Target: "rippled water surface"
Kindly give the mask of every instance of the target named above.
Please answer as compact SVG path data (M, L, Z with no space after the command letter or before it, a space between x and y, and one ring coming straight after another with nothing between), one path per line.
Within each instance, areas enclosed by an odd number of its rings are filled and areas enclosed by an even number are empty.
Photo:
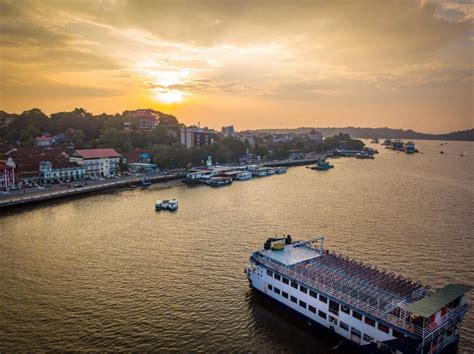
M287 174L234 183L231 187L213 189L205 186L191 187L180 186L165 188L154 186L147 190L133 189L49 203L4 212L0 216L0 350L128 350L325 352L335 344L334 339L313 331L250 289L243 272L251 252L262 245L265 238L276 233L289 233L297 239L325 235L327 247L436 286L457 282L474 285L474 214L474 143L451 142L441 147L439 142L418 141L417 146L424 154L409 155L383 150L374 160L334 159L335 168L326 172L313 171L302 167L290 168ZM464 323L460 347L466 351L474 349L474 311L470 311ZM176 213L154 211L154 200L177 197L181 205Z

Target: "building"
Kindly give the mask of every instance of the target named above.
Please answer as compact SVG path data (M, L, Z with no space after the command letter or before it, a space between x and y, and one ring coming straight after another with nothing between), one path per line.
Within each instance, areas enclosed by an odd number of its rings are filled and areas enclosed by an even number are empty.
M180 131L181 139L180 139L182 146L183 144L186 148L190 148L194 146L203 146L213 144L216 133L215 131L207 128L189 127L183 127Z
M138 173L151 173L159 171L158 165L151 163L152 157L150 153L140 148L135 148L137 149L132 150L124 155L124 159L123 161L127 164L129 172Z
M256 143L256 136L255 134L243 132L244 133L240 133L238 137L242 142L248 142L249 146L251 147L255 147Z
M273 135L272 136L272 143L285 143L290 142L292 141L294 137L292 135L288 134L275 134Z
M120 171L119 166L122 155L113 149L109 148L102 149L91 149L75 150L70 156L70 162L76 162L84 168L86 177L91 178L108 177L118 175Z
M321 132L320 131L312 130L308 133L307 138L308 140L318 142L322 142L323 138L323 136Z
M226 137L234 137L235 135L235 131L233 126L232 125L230 126L222 127L222 134Z
M36 137L35 140L35 145L39 147L48 147L52 146L54 142L54 138L50 136L46 135L42 135L44 136Z
M131 129L135 126L139 130L151 130L157 128L159 125L159 120L160 116L157 112L150 110L139 110L132 112L128 113L123 123L124 129Z
M291 160L302 159L304 158L304 153L300 150L289 150L289 157L287 157Z
M15 164L11 158L10 158L6 161L0 161L0 190L9 190L16 187L15 178Z
M52 161L41 161L39 165L39 177L46 183L52 183L62 181L68 181L81 180L86 177L85 168L80 165L76 162L71 162L66 159L59 159Z

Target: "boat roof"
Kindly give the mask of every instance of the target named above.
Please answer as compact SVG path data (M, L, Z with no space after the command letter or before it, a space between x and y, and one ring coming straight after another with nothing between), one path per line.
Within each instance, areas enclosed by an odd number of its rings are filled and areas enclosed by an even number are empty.
M422 299L411 304L402 305L404 309L414 314L427 318L434 314L453 301L462 296L472 288L472 287L460 284L449 284L444 287L439 289L432 294L427 296Z
M320 253L314 249L297 243L290 244L292 245L287 245L281 250L272 250L274 249L264 250L260 251L260 254L276 262L281 265L285 266L289 266L293 265L319 257Z

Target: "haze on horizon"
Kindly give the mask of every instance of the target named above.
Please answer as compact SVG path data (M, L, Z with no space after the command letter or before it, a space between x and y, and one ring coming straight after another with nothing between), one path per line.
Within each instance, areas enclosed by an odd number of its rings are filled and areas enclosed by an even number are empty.
M200 123L215 128L230 124L241 130L245 129L311 126L355 126L403 128L435 133L474 128L473 83L474 5L469 1L430 1L400 0L366 1L136 1L119 0L77 1L60 0L26 1L0 0L0 110L17 113L35 107L49 113L82 107L94 113L114 113L129 109L152 108L173 114L186 124Z

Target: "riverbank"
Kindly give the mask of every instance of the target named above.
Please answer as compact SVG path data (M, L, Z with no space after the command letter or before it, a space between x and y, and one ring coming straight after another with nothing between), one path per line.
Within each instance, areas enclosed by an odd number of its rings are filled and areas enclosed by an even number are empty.
M51 200L86 194L96 193L107 190L128 187L138 185L143 178L145 178L154 184L162 183L170 181L177 181L186 177L185 172L176 172L176 173L147 176L125 176L116 180L98 181L89 181L80 187L55 186L53 187L39 190L35 189L26 190L22 191L18 190L6 195L0 195L0 208L9 208ZM328 155L324 154L319 154L311 158L294 160L271 161L262 163L263 167L276 167L285 166L289 167L313 164L322 159L326 159Z
M84 194L89 194L112 189L128 187L138 185L143 178L144 177L130 176L125 176L117 180L99 181L87 181L87 183L79 187L56 186L50 189L37 190L37 189L22 191L18 191L14 193L0 196L0 208L8 208L50 200L64 198ZM180 180L185 177L185 173L175 173L171 174L154 176L146 176L147 180L149 180L153 183L162 183L175 180Z

